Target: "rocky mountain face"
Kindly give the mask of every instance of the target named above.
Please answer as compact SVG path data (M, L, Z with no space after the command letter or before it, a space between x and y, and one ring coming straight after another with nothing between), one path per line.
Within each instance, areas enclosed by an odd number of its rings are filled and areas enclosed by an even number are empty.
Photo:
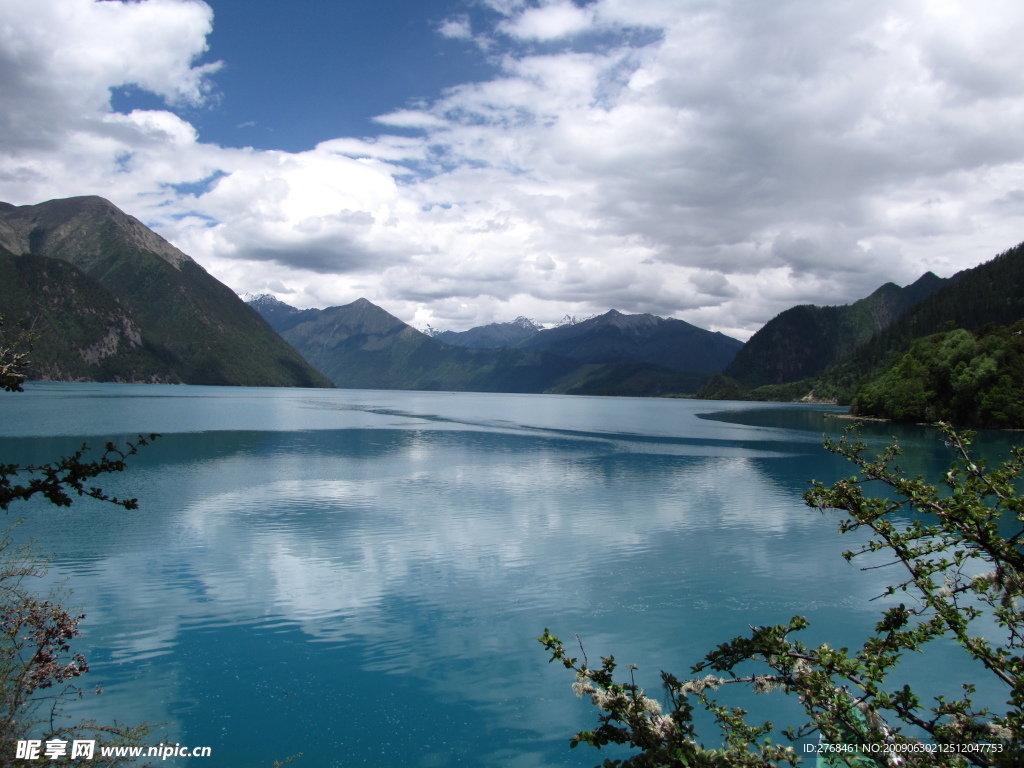
M816 376L828 368L848 359L876 334L890 326L911 308L933 294L949 281L929 272L908 287L900 287L893 283L883 285L869 296L850 305L832 306L799 305L781 313L755 333L724 371L725 375L748 387L794 382Z
M68 380L127 381L259 386L331 386L329 381L313 369L238 297L185 254L109 202L99 197L78 197L25 206L0 203L0 310L9 326L29 327L38 338L32 353L32 377Z
M341 387L512 392L550 392L576 394L629 395L665 394L695 391L714 371L687 365L709 365L702 343L720 336L674 320L666 328L664 320L650 316L629 316L614 312L600 318L542 331L528 331L527 323L495 324L506 326L496 332L491 325L465 332L461 340L492 340L513 325L530 334L514 346L488 347L449 344L416 330L364 299L342 307L300 311L263 298L249 301L308 360ZM692 352L683 351L670 367L653 361L670 357L677 343L669 329L697 339ZM558 346L564 332L577 328L578 339L566 348ZM596 352L602 335L619 346L620 351ZM721 356L728 359L742 343L731 339L720 343L729 350ZM556 332L548 344L528 345L534 340ZM645 318L637 323L631 317Z

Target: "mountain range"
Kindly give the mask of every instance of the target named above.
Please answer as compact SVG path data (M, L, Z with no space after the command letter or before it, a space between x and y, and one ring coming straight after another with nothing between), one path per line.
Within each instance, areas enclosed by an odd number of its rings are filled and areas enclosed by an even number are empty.
M346 306L300 310L267 295L244 302L178 249L104 199L92 195L24 206L0 203L0 314L6 321L5 334L18 327L34 335L31 378L44 379L282 386L317 386L619 395L659 395L697 392L698 397L785 400L815 398L858 403L857 394L872 382L899 382L899 370L921 370L929 350L944 350L953 342L943 337L920 343L920 339L958 329L969 334L994 379L973 395L989 413L1024 413L1024 400L1008 389L1000 355L1017 360L1016 324L1024 315L1024 243L985 263L944 280L928 272L906 288L889 283L850 305L830 307L803 305L781 312L746 343L677 320L611 311L583 320L573 318L546 330L526 318L455 332L422 333L363 298ZM862 406L890 384L871 384L873 395L860 398ZM913 345L915 358L904 357Z
M483 349L490 349L513 346L540 331L543 328L527 318L521 316L512 322L500 323L493 323L483 326L475 327L463 332L449 331L443 331L427 334L449 345Z
M621 395L692 392L729 361L743 343L718 333L713 333L678 320L666 320L648 315L625 315L614 310L592 319L542 330L530 321L484 326L454 336L460 344L444 343L442 333L433 337L416 330L365 299L337 308L299 310L266 295L252 298L248 303L311 363L341 387L427 389ZM509 334L509 325L520 330Z
M46 379L270 386L330 386L330 381L314 369L235 294L177 248L103 198L93 196L62 199L22 207L0 202L0 314L6 318L6 330L20 326L34 334L31 379Z
M742 342L717 332L710 332L677 319L666 319L648 314L626 315L613 309L605 314L586 320L539 331L515 344L518 349L541 349L585 363L602 364L624 361L660 365L674 370L710 372L721 370L730 363L743 346Z

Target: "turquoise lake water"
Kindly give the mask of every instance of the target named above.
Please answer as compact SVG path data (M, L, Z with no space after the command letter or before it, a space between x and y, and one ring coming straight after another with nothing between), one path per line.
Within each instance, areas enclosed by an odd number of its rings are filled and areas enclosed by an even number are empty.
M53 555L50 581L66 580L86 618L78 647L93 667L84 684L103 686L103 695L84 699L75 712L102 720L166 722L160 733L189 746L211 746L212 758L164 761L165 765L263 767L301 752L293 766L592 766L611 754L567 746L574 732L597 724L594 707L572 695L570 672L550 663L536 639L547 626L566 641L578 632L591 659L608 654L639 666L638 682L657 690L661 668L683 675L706 651L757 624L784 622L798 613L812 620L806 641L851 644L866 637L884 605L871 601L895 576L882 570L863 572L840 556L856 542L836 534L837 517L807 508L800 499L809 478L832 482L852 470L820 447L822 431L838 432L846 422L824 417L838 408L676 400L385 391L255 389L54 383L29 385L24 394L0 396L0 461L45 461L78 448L156 431L164 436L131 459L127 472L103 479L104 489L140 499L135 513L88 501L64 511L34 503L11 508L8 519L27 518L17 533ZM941 442L927 428L867 425L864 433L878 445L895 433L906 447L905 468L934 477L950 461ZM902 674L928 689L959 673L996 701L1001 694L948 648L910 661ZM784 724L793 707L783 696L734 698ZM1015 434L985 434L984 450L1004 455Z

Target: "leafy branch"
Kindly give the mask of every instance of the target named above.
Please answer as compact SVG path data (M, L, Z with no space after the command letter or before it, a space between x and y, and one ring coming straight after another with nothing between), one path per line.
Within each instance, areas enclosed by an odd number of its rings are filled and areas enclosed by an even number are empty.
M87 481L108 473L124 471L126 458L136 454L139 448L158 438L158 433L146 436L140 435L135 443L128 442L123 450L110 442L106 442L104 454L98 460L82 461L89 448L85 443L77 452L53 462L23 467L17 464L0 464L0 509L7 510L12 502L28 500L39 493L55 506L71 506L73 494L109 502L129 510L138 509L137 498L120 499L105 492L97 487L88 485ZM30 475L25 483L14 483L22 473Z
M571 745L628 745L641 751L625 760L606 760L604 765L643 768L662 766L774 766L800 763L792 746L772 742L773 723L747 724L745 711L720 704L711 693L735 685L749 686L757 693L779 692L796 696L804 712L804 722L779 732L789 743L818 733L826 743L859 747L833 753L833 764L868 766L1014 766L1024 764L1024 677L1024 628L1020 606L1024 585L1024 499L1016 489L1024 463L1024 450L1015 447L1009 460L992 470L970 453L973 434L938 425L955 458L938 487L905 475L895 462L902 449L895 443L872 459L852 426L839 440L826 439L825 448L853 462L859 473L827 487L815 481L804 495L806 503L823 511L837 508L849 515L838 524L842 534L866 528L871 538L860 549L843 553L847 561L875 551L891 555L886 567L899 568L902 576L884 594L907 593L907 600L884 610L872 633L859 649L807 646L797 636L810 625L805 617L795 616L787 624L759 627L718 646L693 667L685 680L663 671L662 680L670 711L666 712L633 682L617 682L615 657L604 658L597 669L573 657L547 629L539 640L555 660L576 673L576 694L589 696L601 711L596 729L577 733ZM952 639L1007 688L1007 712L996 713L974 703L975 685L963 684L956 696L937 696L929 706L909 686L893 687L886 680L906 652L920 652L940 638ZM704 746L693 723L694 703L713 714L723 740L719 746ZM887 488L885 497L864 495L868 485ZM1004 537L999 527L1015 520L1014 534Z

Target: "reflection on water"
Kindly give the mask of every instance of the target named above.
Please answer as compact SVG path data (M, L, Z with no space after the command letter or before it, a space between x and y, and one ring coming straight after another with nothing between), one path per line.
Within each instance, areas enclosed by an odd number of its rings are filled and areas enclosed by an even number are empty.
M0 400L0 456L50 457L88 442L150 430L167 434L132 460L129 471L104 483L111 491L139 497L141 511L127 514L91 503L64 512L33 505L21 532L55 553L53 580L68 579L87 614L85 648L105 695L84 701L83 711L100 719L167 721L169 734L183 743L212 746L218 765L265 765L303 751L296 765L547 766L593 765L598 754L567 750L568 737L595 720L589 704L573 698L564 669L550 666L535 639L546 626L565 638L578 631L592 656L610 653L641 666L641 681L655 688L660 667L684 672L710 648L753 625L809 615L812 640L861 637L882 606L867 603L888 581L884 571L861 572L843 561L834 520L805 507L799 498L809 478L831 481L849 470L821 449L819 432L834 428L821 409L659 400L351 391L322 392L102 385L49 385ZM939 442L908 431L918 464L942 462Z

